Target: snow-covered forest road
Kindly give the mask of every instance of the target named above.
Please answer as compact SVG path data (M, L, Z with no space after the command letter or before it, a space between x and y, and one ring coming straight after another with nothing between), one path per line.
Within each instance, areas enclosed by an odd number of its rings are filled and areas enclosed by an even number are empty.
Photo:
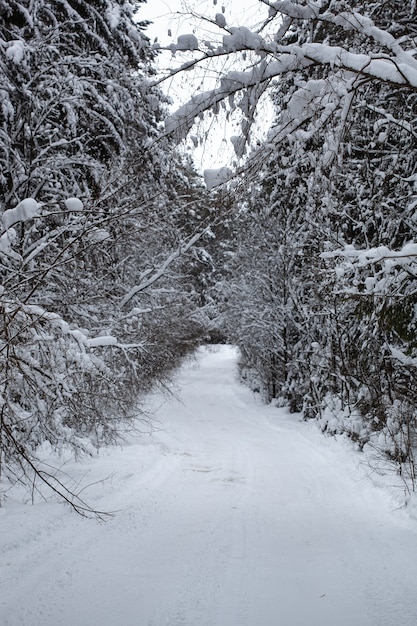
M80 518L61 505L49 501L32 506L10 501L0 511L0 625L5 626L413 626L417 623L417 523L396 507L387 492L365 478L366 470L350 450L278 408L262 406L247 389L237 383L235 371L236 353L229 347L215 352L200 352L199 361L185 365L178 376L178 398L161 403L156 412L162 428L151 437L145 435L121 449L114 449L96 459L68 468L87 483L112 474L108 481L91 485L84 496L97 507L119 510L106 524Z

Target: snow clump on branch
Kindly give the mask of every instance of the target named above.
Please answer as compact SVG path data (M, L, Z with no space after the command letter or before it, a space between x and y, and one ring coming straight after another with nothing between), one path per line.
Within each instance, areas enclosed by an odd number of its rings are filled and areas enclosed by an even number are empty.
M5 51L6 57L11 60L16 64L20 64L24 57L24 51L25 45L24 41L20 40L12 40L7 43L7 47Z
M217 13L215 16L215 21L218 26L222 28L225 28L226 26L226 21L225 16L221 13Z
M203 175L206 186L209 191L212 189L229 181L232 176L232 172L230 168L222 167L218 169L208 169L204 171Z
M77 198L73 197L72 197L65 200L64 203L67 209L72 212L78 212L83 211L83 205L82 201Z
M178 36L176 44L171 44L170 48L173 54L178 51L193 51L198 50L199 46L198 39L192 34L186 34Z
M37 201L32 198L26 198L19 203L15 208L6 210L3 214L2 218L4 229L7 230L11 226L18 222L25 222L30 220L34 218L38 213L41 206Z
M230 29L231 35L225 35L223 38L223 45L226 52L233 52L243 50L259 50L263 41L256 33L254 33L245 27L233 27Z

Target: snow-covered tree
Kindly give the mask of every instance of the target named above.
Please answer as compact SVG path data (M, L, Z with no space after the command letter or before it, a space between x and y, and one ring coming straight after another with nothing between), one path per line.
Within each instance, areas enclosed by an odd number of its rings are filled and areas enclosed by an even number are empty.
M33 484L33 472L70 501L71 493L37 462L36 448L46 441L56 449L68 444L77 450L87 450L113 440L138 409L138 397L156 381L161 381L200 337L201 325L192 316L198 296L189 289L184 269L192 247L204 232L205 224L192 231L185 229L181 206L199 204L204 191L195 174L167 141L155 142L164 114L165 97L150 85L154 53L144 32L144 25L136 20L140 4L113 0L24 1L0 2L0 56L1 90L0 128L0 195L2 219L0 234L0 307L1 473ZM85 510L81 500L71 500L79 511Z

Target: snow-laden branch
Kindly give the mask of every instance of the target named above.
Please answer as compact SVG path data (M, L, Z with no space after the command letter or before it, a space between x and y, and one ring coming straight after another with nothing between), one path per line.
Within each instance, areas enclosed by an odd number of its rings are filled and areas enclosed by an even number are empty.
M328 80L329 95L335 94L334 89L337 82L342 86L355 81L355 88L365 80L388 84L394 89L403 87L417 91L417 61L414 57L415 50L405 50L397 39L390 33L376 26L370 18L354 11L344 11L333 13L321 9L321 3L309 2L305 5L297 4L288 0L273 2L261 1L270 8L270 19L279 14L276 35L273 40L261 37L260 32L253 32L244 27L228 27L229 34L223 36L223 44L215 48L211 47L205 54L190 63L195 66L206 59L225 56L247 51L251 53L251 65L242 71L231 70L221 76L218 84L214 89L195 95L167 119L165 129L168 134L175 134L178 139L183 139L189 132L195 120L209 110L218 111L220 103L225 102L235 109L234 96L240 92L245 92L261 85L267 85L275 79L295 71L301 71L314 67L324 67L323 80ZM323 43L285 44L280 33L285 35L288 25L283 29L282 15L287 20L321 21L362 35L369 52L354 52L347 42L345 46L330 45ZM319 109L318 105L310 108L311 119ZM287 114L285 122L289 129L292 125ZM322 94L317 94L317 100L322 98ZM338 98L340 107L345 106Z
M388 111L380 107L377 107L370 103L366 104L367 109L376 113L386 120L380 120L380 124L389 123L399 127L404 130L411 135L417 140L417 132L415 127L410 123L403 119L399 119L393 115Z
M358 296L397 297L402 297L409 292L410 285L414 285L417 277L417 243L409 242L399 250L393 250L384 245L377 246L367 249L358 249L349 243L342 249L322 253L321 258L329 260L336 260L335 275L344 283L343 292ZM404 286L408 283L408 288Z
M62 318L59 314L49 311L38 305L9 302L7 298L3 298L2 305L6 313L13 314L17 311L19 315L24 316L29 326L39 322L48 323L50 327L58 330L62 335L70 338L75 341L82 354L93 348L98 348L115 347L121 349L132 349L143 348L143 342L129 344L121 343L114 335L102 335L94 337L90 337L84 332L79 329L71 327L69 323ZM8 347L5 343L0 349L0 354ZM41 340L46 340L44 335Z
M363 267L388 260L392 266L408 265L411 262L417 262L417 243L409 242L397 251L391 249L383 245L367 249L356 249L352 244L346 245L344 249L322 253L321 257L324 259L344 258L352 262L356 262L358 266Z
M248 89L292 71L301 70L316 65L328 66L332 69L338 68L370 79L410 88L417 91L417 67L382 54L375 56L350 52L339 46L333 46L317 43L307 43L302 45L278 46L275 58L267 62L263 60L247 71L230 71L220 80L220 86L215 89L194 96L186 104L182 106L166 120L165 129L168 134L174 133L181 139L185 137L193 125L195 118L208 110L216 108L221 101L228 99L238 92ZM342 83L345 78L340 77Z
M294 4L291 0L285 0L273 2L269 2L266 0L262 0L263 3L270 7L270 10L283 14L294 19L301 19L305 20L318 19L320 13L321 3L309 2L305 5Z
M314 20L334 24L348 30L355 31L373 39L374 41L391 50L396 54L406 54L398 41L389 33L377 27L369 17L362 15L356 11L345 11L335 14L330 11L320 12L321 8L321 4L314 2L309 2L305 5L294 4L291 0L285 0L273 2L262 0L263 3L270 7L270 11L282 14L292 19L303 20Z
M402 59L381 54L363 54L350 52L339 46L330 46L318 43L309 43L301 46L286 46L279 48L283 54L290 53L297 55L300 59L300 69L308 66L309 62L320 65L327 65L333 68L340 68L376 80L401 86L406 86L417 90L417 63L407 63Z
M297 69L297 58L292 55L284 55L281 59L268 63L262 63L245 72L229 71L222 79L218 88L193 96L188 103L182 106L165 121L165 129L168 134L174 133L178 139L184 138L188 133L197 117L210 109L215 109L218 104L225 100L230 100L232 96L240 91L256 86L286 72Z
M177 259L184 254L207 232L207 228L205 230L197 233L190 239L186 242L181 244L175 251L171 253L161 265L161 266L154 271L148 270L142 274L142 280L139 285L134 286L126 295L121 302L120 306L122 308L133 298L139 293L145 290L159 280L173 263Z

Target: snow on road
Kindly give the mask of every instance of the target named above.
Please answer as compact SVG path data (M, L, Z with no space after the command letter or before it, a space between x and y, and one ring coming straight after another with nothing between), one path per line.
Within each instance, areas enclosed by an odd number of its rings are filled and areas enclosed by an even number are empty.
M396 507L386 490L377 488L367 479L356 455L339 442L326 438L282 409L262 406L247 389L236 382L234 349L222 347L218 352L200 351L199 363L191 362L180 371L178 398L163 402L156 411L162 430L132 441L122 450L116 448L96 459L71 468L93 481L113 473L111 480L91 486L86 495L95 505L120 511L105 524L80 518L61 505L49 501L32 506L10 501L0 512L0 625L5 626L398 626L414 626L417 622L417 523Z

